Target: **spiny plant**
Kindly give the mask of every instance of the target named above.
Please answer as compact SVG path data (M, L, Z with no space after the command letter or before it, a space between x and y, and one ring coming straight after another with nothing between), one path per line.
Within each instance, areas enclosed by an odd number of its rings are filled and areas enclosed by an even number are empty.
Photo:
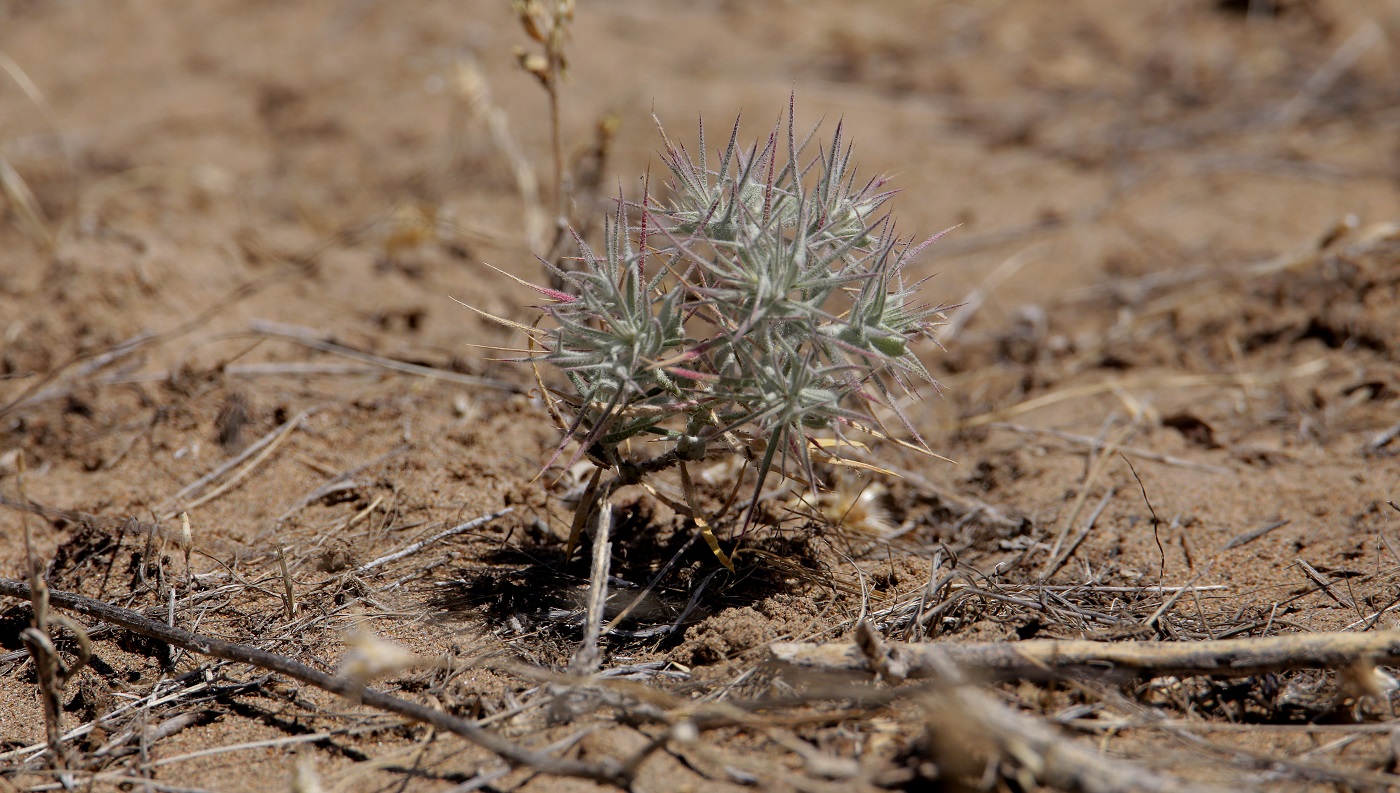
M618 470L618 485L678 464L692 503L685 463L723 454L742 454L757 467L758 483L744 515L744 527L752 520L765 480L774 469L817 488L813 459L836 460L833 449L853 441L850 430L888 438L881 412L899 417L917 449L928 449L900 409L895 395L934 381L910 347L936 325L943 307L917 302L917 286L906 283L904 266L929 243L900 238L882 208L892 195L881 177L859 182L840 123L829 142L809 154L816 129L798 141L790 102L785 139L779 122L763 144L740 149L737 119L717 163L708 158L702 119L697 158L671 140L657 121L666 148L662 159L671 175L668 201L656 200L648 188L639 204L619 198L615 214L606 220L600 252L575 236L580 253L577 270L545 265L562 290L531 286L551 301L541 308L548 322L528 329L540 352L522 360L550 365L563 373L571 388L546 390L566 431L551 465L572 440L597 463ZM659 441L659 451L646 452L635 441ZM727 564L711 534L706 539Z

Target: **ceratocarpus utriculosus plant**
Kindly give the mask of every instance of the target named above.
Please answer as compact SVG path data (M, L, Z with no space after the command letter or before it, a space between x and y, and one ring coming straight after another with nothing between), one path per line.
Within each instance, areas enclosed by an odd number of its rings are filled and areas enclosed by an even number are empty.
M620 472L623 481L635 481L645 473L723 453L746 454L756 464L760 479L746 513L751 518L767 474L776 467L816 485L811 452L846 438L850 430L886 436L880 412L898 416L917 447L927 448L898 408L896 394L933 380L910 346L934 327L943 307L916 302L916 287L905 282L904 266L928 243L899 238L882 207L892 195L879 178L858 182L840 123L829 142L810 151L815 130L800 141L795 137L790 104L785 138L776 124L765 144L739 149L737 120L717 163L708 159L702 121L697 159L661 132L666 148L663 159L672 176L665 203L647 193L639 204L619 200L615 214L605 222L603 249L597 252L579 238L580 268L550 271L567 290L535 289L549 298L546 326L532 330L542 352L525 360L554 366L566 376L572 388L548 392L565 406L566 436L555 457L573 440L593 459Z

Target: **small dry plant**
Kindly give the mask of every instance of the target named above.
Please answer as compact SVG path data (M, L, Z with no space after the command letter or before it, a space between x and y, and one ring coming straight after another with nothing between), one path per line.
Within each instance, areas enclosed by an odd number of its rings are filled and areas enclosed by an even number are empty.
M522 326L540 352L522 360L559 369L569 381L569 389L544 389L566 434L551 464L576 440L572 463L584 455L617 473L614 485L635 483L652 473L679 465L691 512L696 512L686 463L737 453L755 465L759 477L742 522L751 523L767 477L775 470L817 489L813 460L842 462L840 449L861 446L850 432L889 438L883 417L896 416L918 450L929 449L900 410L896 397L934 380L910 347L936 325L942 307L920 302L904 275L906 264L929 243L900 238L882 207L892 195L881 178L859 181L840 124L827 144L812 146L815 130L798 140L790 103L785 137L778 123L764 142L741 150L737 120L716 163L708 158L702 121L697 158L662 134L670 177L668 201L656 200L648 190L639 204L619 198L614 215L605 220L601 251L575 235L581 257L567 270L545 263L562 290L530 285L551 302L542 307L546 325Z

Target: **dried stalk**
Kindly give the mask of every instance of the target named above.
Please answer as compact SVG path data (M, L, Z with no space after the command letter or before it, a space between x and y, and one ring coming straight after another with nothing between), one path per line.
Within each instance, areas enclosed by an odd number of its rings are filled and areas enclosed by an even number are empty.
M297 326L254 319L249 326L249 331L258 336L282 339L308 348L357 360L388 370L455 383L496 389L514 393L521 392L517 386L490 378L470 375L402 361L377 355L342 345L318 336L316 332Z
M306 418L321 408L317 406L300 412L246 448L238 455L198 479L166 499L154 510L165 521L178 515L180 511L173 507L184 504L184 512L210 500L213 496L208 493L195 496L204 488L251 457L258 456L212 492L216 496L245 476L267 456L259 454L266 449L270 452Z
M34 549L33 535L27 512L20 512L29 583L26 597L32 604L31 626L20 633L21 640L32 657L44 713L47 743L53 768L60 769L69 765L67 754L62 742L63 728L63 693L68 683L91 658L91 644L86 632L80 625L62 615L50 613L51 595ZM50 625L55 622L70 628L78 642L78 653L73 665L66 664L54 644ZM21 501L29 501L24 486L26 471L25 456L21 453L17 459L17 487Z
M1363 664L1400 665L1400 630L1362 633L1329 633L1295 634L1274 637L1184 642L1099 642L1083 640L1031 640L1015 642L917 644L891 643L887 647L890 658L881 663L883 676L907 678L936 676L939 660L944 658L987 679L1043 679L1063 677L1087 677L1131 680L1167 676L1194 676L1238 677L1300 669L1337 669ZM773 660L793 668L824 672L874 672L867 655L854 643L810 644L777 642L769 647Z
M607 600L608 582L612 544L610 540L610 533L612 518L612 505L610 497L606 495L599 499L596 509L593 536L593 553L584 638L572 657L569 670L572 674L584 676L598 672L601 655L598 644L602 630L602 621Z
M922 694L930 740L930 751L944 776L967 776L985 772L989 760L1004 760L1016 765L1016 778L1028 789L1033 779L1051 790L1071 790L1086 793L1189 793L1221 793L1222 789L1189 783L1169 773L1157 772L1093 750L1075 742L1041 719L1017 712L968 684L961 664L949 651L959 645L923 644L925 665L939 680ZM864 622L856 629L857 649L862 661L886 679L899 675L895 667L902 663L898 648L889 644ZM989 746L995 753L987 756Z

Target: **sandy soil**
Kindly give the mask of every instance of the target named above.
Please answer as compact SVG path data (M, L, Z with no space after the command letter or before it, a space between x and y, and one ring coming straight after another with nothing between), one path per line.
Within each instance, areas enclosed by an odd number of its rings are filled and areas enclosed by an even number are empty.
M667 733L655 716L803 691L765 665L771 641L848 639L862 614L890 638L904 637L936 556L1000 599L948 588L924 638L940 642L1024 638L1196 639L1393 628L1400 575L1400 438L1392 442L1400 407L1400 4L1343 0L1256 2L699 2L623 0L581 3L572 33L562 132L582 185L635 194L660 145L650 114L692 146L697 115L719 129L742 111L748 137L763 136L796 91L799 124L844 121L864 173L894 175L900 228L927 234L958 224L917 263L933 300L960 305L925 360L942 385L907 410L946 463L882 445L875 459L905 475L867 484L877 513L864 525L834 526L774 504L731 576L696 549L602 648L619 687L572 714L549 708L548 687L518 666L562 670L578 642L588 551L563 558L580 471L539 472L560 438L522 369L482 346L519 347L520 336L453 303L530 323L530 292L482 263L537 280L517 175L463 81L472 64L552 202L546 97L511 53L528 42L505 2L0 2L0 168L0 497L20 503L16 451L28 462L23 494L44 509L0 514L0 578L24 578L23 520L29 520L52 585L163 616L173 588L179 625L334 670L356 632L379 634L454 667L391 675L382 686L581 759L630 756ZM74 744L75 760L101 789L266 790L287 786L300 763L332 790L444 790L475 780L494 790L586 790L595 783L517 771L483 782L500 764L491 753L274 677L107 630L64 698L69 728L128 707ZM1400 782L1384 704L1349 702L1329 677L1304 671L1242 680L993 687L1002 701L1062 721L1081 744L1203 781L1249 789L1380 789ZM800 789L1026 789L1010 760L958 782L918 697L857 711L816 699L667 743L638 767L638 790ZM45 737L34 671L20 641L30 607L0 602L0 789L54 789L35 744ZM693 530L642 492L620 498L613 575L644 585ZM361 575L355 567L504 505L512 514ZM185 487L272 435L280 439L224 489ZM194 526L193 584L170 530L181 508ZM604 117L619 123L601 166L587 152ZM1178 585L1200 586L1145 624ZM297 608L289 616L280 561L285 558ZM899 537L871 539L881 517Z

